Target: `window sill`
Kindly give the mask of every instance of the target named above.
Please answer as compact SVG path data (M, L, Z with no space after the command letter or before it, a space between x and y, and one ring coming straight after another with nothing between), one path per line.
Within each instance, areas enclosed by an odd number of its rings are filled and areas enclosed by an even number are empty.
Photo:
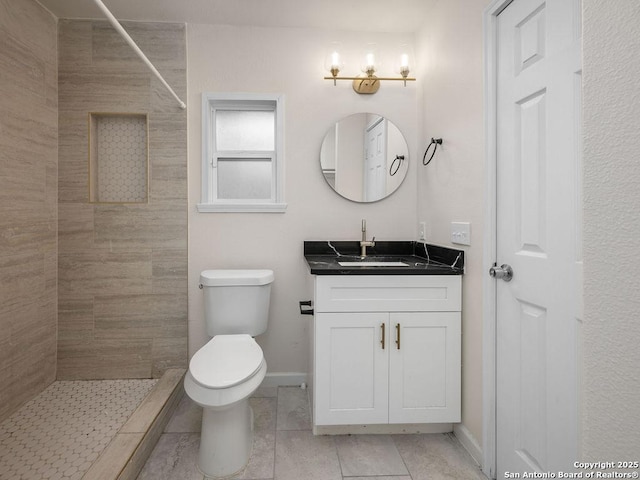
M287 207L287 203L275 203L253 204L217 204L199 203L196 210L200 213L281 213L285 213Z

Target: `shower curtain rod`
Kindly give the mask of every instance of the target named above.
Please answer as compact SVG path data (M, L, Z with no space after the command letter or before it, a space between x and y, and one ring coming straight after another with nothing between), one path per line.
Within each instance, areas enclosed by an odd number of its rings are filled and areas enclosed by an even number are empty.
M159 72L138 46L101 0L94 0L95 4L100 8L111 24L118 32L155 75L162 83L176 100L179 104L181 109L185 109L186 105L178 96L171 87L165 80Z

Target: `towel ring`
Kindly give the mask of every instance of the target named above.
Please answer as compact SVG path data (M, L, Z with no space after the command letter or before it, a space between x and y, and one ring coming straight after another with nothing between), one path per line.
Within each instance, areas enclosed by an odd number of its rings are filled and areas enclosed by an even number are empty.
M434 139L432 136L431 141L426 150L423 157L423 165L425 166L429 164L432 160L436 152L437 148L438 145L442 145L443 141L442 138ZM434 147L430 157L429 156L429 160L425 162L425 160L430 149L433 144Z
M404 155L396 155L395 159L393 160L391 165L389 171L390 176L394 176L398 171L401 166L403 161L404 161L405 157ZM396 164L397 161L398 163L394 170L394 167Z

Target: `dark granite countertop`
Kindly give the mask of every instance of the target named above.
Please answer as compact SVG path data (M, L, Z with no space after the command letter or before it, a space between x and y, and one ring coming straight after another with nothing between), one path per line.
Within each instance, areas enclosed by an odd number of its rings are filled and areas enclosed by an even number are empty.
M375 247L367 247L367 258L360 258L360 246L358 241L304 241L304 256L310 269L310 273L316 275L458 275L464 274L464 251L411 241L375 241ZM366 264L374 261L397 262L403 262L408 266L374 266ZM342 266L337 262L358 262L357 266Z

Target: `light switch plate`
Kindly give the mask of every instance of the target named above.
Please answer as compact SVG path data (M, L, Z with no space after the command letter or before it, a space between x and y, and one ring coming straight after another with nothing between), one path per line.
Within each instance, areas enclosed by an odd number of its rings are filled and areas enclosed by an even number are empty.
M471 224L468 222L451 222L451 242L455 244L466 245L471 245Z

